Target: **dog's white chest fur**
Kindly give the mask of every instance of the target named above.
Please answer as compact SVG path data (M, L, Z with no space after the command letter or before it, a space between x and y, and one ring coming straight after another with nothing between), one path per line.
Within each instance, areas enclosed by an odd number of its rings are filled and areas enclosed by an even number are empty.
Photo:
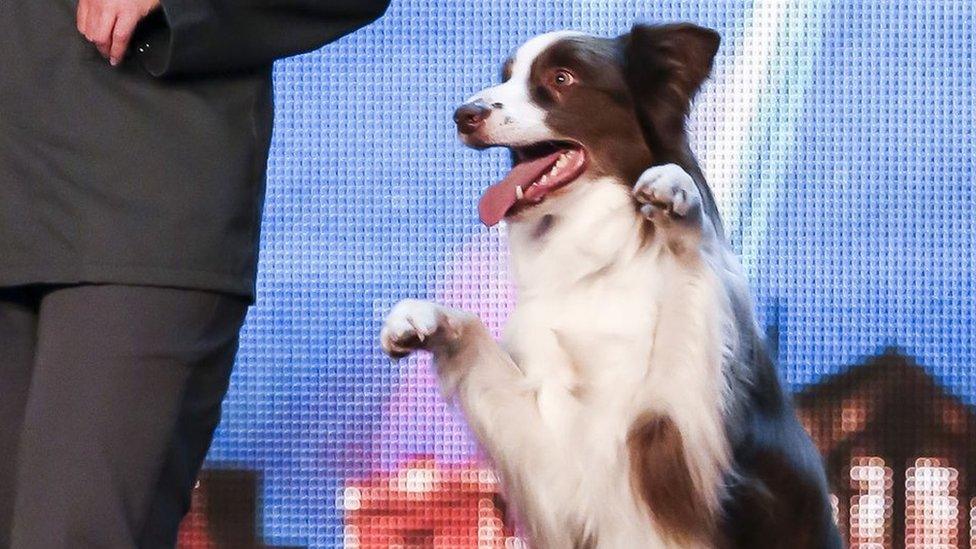
M627 461L627 434L636 417L646 413L669 415L680 427L695 468L702 473L701 486L713 504L718 504L718 484L729 454L723 434L714 430L721 425L723 330L728 314L719 282L704 264L680 262L657 242L642 242L641 222L627 188L609 181L580 181L570 195L544 204L524 219L513 222L509 230L514 275L519 287L519 301L506 329L505 346L525 376L526 389L535 392L540 419L553 435L553 463L572 461L584 472L573 491L558 496L575 502L583 518L603 517L608 524L582 526L600 529L600 546L613 547L646 541L651 528L637 501L629 501L631 474ZM586 468L604 468L613 474L585 475Z
M649 256L639 249L640 219L633 214L633 202L622 188L607 182L581 182L573 194L540 206L531 216L510 224L509 233L513 274L518 285L519 299L505 332L505 345L530 382L538 385L540 413L551 428L568 432L578 429L578 415L587 411L592 400L603 400L604 406L622 406L623 398L600 398L607 392L620 391L622 386L633 388L646 372L634 363L650 357L651 337L658 316L648 311L660 290L660 280Z

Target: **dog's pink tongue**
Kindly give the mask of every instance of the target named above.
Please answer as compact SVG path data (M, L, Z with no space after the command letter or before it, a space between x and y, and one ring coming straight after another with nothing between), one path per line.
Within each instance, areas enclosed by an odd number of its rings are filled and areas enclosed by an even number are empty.
M518 186L525 190L547 172L558 159L563 151L557 151L547 156L517 164L504 179L490 186L482 197L479 204L479 215L482 222L487 226L493 226L503 219L510 210L520 200L516 190Z

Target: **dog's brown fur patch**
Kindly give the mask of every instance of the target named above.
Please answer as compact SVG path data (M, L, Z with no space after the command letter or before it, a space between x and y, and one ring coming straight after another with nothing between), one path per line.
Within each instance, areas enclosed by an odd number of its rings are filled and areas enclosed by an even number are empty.
M538 55L532 63L529 81L529 87L534 101L546 110L546 124L559 134L583 144L588 154L588 169L597 174L616 176L625 181L635 182L640 173L652 164L651 152L642 136L642 130L635 116L624 74L616 60L619 56L617 42L611 39L591 37L573 37L559 40ZM553 74L560 69L570 70L578 82L565 89L558 88L552 83Z
M677 541L685 543L693 541L706 542L714 537L714 519L705 500L695 487L684 450L681 434L672 420L665 416L648 416L640 417L631 430L628 439L633 479L637 493L642 497L656 522L672 537Z

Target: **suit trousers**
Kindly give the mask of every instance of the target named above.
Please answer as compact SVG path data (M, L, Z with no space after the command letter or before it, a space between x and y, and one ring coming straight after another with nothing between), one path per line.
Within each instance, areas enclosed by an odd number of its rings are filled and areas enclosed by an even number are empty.
M86 284L0 288L0 549L174 548L180 521L187 512L195 479L210 445L228 384L248 303L247 299L214 292L145 286Z

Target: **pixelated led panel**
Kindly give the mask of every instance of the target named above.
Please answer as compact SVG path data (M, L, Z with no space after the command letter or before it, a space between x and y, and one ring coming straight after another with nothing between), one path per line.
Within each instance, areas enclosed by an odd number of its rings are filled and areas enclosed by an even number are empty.
M514 531L504 525L504 508L496 479L490 470L474 464L445 467L433 459L414 459L392 472L375 474L371 478L350 481L341 493L336 505L345 511L344 546L350 548L399 546L509 548L525 546L522 540L514 535Z
M696 104L690 125L693 141L754 290L761 322L768 328L789 387L797 392L802 418L826 456L841 529L854 547L899 547L929 543L963 547L976 533L973 521L972 405L976 404L976 326L974 322L974 141L973 119L974 7L971 0L861 0L467 1L395 1L382 21L321 51L278 64L276 71L276 127L268 183L258 303L249 316L223 422L209 458L209 470L253 471L260 479L252 495L219 483L205 526L228 520L229 500L252 498L257 546L338 547L347 542L351 521L364 519L341 504L348 488L402 474L421 456L436 470L480 470L484 466L462 421L442 402L427 360L419 356L393 365L377 351L376 336L384 312L401 297L430 297L477 312L497 334L515 297L506 275L504 233L479 226L475 206L482 190L505 172L506 153L466 151L456 143L450 114L459 102L498 78L500 62L521 42L538 33L566 27L615 36L637 21L691 20L714 27L724 36L715 71ZM956 470L959 476L946 494L939 468ZM202 536L181 538L181 547L206 547ZM452 533L440 547L470 547ZM931 475L916 459L934 460Z
M849 545L864 548L881 548L891 546L891 527L893 500L891 493L893 488L891 468L887 466L882 458L876 456L854 458L849 469L851 487L855 492L851 498L847 510L849 523ZM838 509L838 522L840 522L840 510Z

